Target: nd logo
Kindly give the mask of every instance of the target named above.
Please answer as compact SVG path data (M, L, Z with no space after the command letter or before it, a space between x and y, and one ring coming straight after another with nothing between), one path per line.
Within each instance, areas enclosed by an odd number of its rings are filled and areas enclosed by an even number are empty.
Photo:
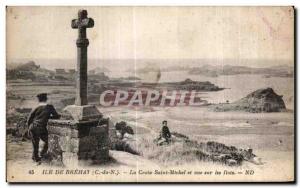
M245 175L253 175L254 173L254 171L252 170L246 170Z

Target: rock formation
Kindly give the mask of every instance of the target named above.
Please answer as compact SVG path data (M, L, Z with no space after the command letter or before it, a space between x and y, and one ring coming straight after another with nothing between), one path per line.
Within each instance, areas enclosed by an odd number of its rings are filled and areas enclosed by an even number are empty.
M246 111L254 113L267 112L280 112L285 110L286 108L285 104L282 98L282 96L276 94L272 88L264 88L255 91L249 94L245 97L239 100L229 104L219 104L214 106L214 110L217 111Z

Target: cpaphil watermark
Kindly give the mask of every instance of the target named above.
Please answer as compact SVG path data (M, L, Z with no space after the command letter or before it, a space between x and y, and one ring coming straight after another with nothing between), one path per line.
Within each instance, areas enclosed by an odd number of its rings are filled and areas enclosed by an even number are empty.
M207 101L201 99L198 94L196 90L189 91L181 90L175 90L171 91L167 90L122 90L105 90L100 96L100 105L107 107L112 106L119 106L123 105L132 106L199 106L203 105L207 103Z

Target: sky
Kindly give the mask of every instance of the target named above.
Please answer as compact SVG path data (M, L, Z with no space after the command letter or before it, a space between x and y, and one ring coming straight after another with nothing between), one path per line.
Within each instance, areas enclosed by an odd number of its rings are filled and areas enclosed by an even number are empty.
M71 20L77 17L77 11L82 8L88 10L88 16L94 19L95 27L87 29L87 35L90 41L88 49L88 58L93 59L216 59L216 63L227 63L226 59L232 59L229 64L239 65L243 62L243 66L252 61L243 61L244 59L259 60L256 66L263 66L261 60L274 61L274 65L285 63L293 64L294 52L294 12L292 7L7 7L7 47L6 52L8 61L15 59L76 59L76 40L78 31L71 28Z

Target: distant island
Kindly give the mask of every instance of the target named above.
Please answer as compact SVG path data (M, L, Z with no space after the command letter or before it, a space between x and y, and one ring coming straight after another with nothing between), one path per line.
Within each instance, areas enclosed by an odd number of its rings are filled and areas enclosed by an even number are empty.
M220 66L222 65L216 66L210 65L206 64L208 65L203 65L199 67L191 66L172 66L160 68L156 66L147 66L133 70L131 69L126 70L129 72L135 72L139 74L146 74L149 72L164 72L181 71L185 71L192 75L201 75L211 77L217 77L223 75L235 75L250 74L263 75L264 78L277 77L289 77L293 78L294 74L293 67L283 65L279 66L275 66L264 68L256 68L244 66L238 66L228 65Z
M203 75L212 77L216 77L222 75L228 75L249 74L256 74L265 75L266 78L271 77L294 77L294 75L293 68L288 66L276 66L265 68L255 68L244 66L232 66L230 65L218 66L205 65L201 67L196 67L190 70L189 69L189 74L196 75Z
M224 89L225 88L221 88L208 81L202 81L204 82L198 81L194 81L188 78L188 79L185 80L180 82L175 82L157 83L143 83L138 87L152 88L156 88L174 90L180 90L193 91L191 90L200 91L219 91Z
M138 77L142 74L146 74L150 72L155 72L159 74L166 72L185 72L192 75L200 75L210 77L214 77L230 75L238 75L249 74L260 75L264 78L280 77L285 78L294 78L294 68L291 63L283 60L241 60L240 66L232 65L235 60L229 59L225 59L220 62L216 59L136 59L138 60L130 59L91 59L89 62L90 68L88 74L93 75L105 74L116 71L123 71L129 73L128 78L132 76ZM23 79L28 79L37 80L44 79L45 75L51 75L55 74L54 66L58 69L64 69L67 77L71 78L69 72L75 72L74 68L70 69L64 65L68 65L69 63L73 63L74 59L42 59L34 61L30 59L17 59L13 60L10 60L6 65L8 80ZM245 64L250 65L264 64L269 65L269 67L259 68L257 67L241 66ZM36 72L28 72L20 71L26 67ZM129 68L123 70L117 68L124 64ZM43 66L49 68L41 68L37 62L42 62ZM62 75L54 79L64 79L66 78ZM278 66L270 66L273 64L280 65ZM125 80L135 80L133 79L127 79L124 77ZM135 67L133 62L139 66ZM41 74L37 73L39 72L44 72Z
M21 64L17 64L13 66L12 65L8 65L6 71L7 80L14 81L29 80L33 82L74 82L76 70L74 69L65 69L59 68L55 69L55 71L42 68L33 61L28 61L28 62ZM109 80L108 75L107 77L103 71L108 72L109 72L109 70L105 68L101 68L97 67L95 69L89 70L88 75L89 73L89 80L91 81L100 80L104 81Z
M124 77L116 78L109 78L105 73L106 69L97 67L88 71L89 76L88 83L88 89L90 94L94 94L94 95L98 100L97 96L106 90L113 90L120 89L128 91L149 89L166 90L173 91L171 90L200 91L207 91L205 92L219 91L224 89L217 86L210 82L206 81L194 81L188 78L182 81L176 82L165 82L151 83L143 82L139 77L133 76ZM7 81L10 82L23 83L35 85L66 85L73 86L75 83L75 76L76 72L75 69L66 69L58 68L53 71L48 69L42 68L33 61L29 61L29 62L12 66L7 66Z

